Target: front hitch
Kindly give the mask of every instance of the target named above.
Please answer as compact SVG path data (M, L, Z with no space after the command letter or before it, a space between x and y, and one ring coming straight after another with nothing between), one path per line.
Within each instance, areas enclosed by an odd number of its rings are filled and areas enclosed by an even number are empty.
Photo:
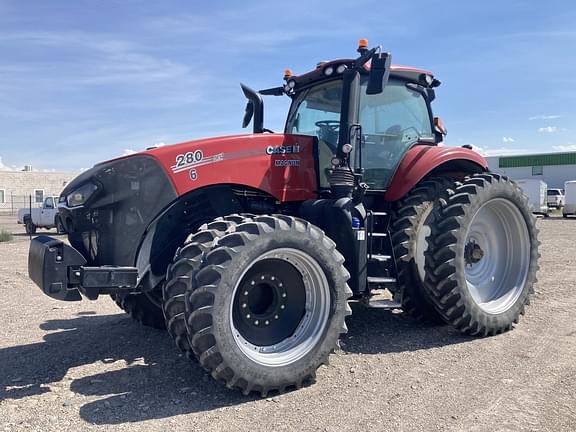
M45 294L57 300L70 301L77 301L82 299L81 293L93 300L97 298L100 293L122 290L130 290L136 288L138 281L138 269L131 267L120 267L112 266L92 267L84 266L88 261L74 248L57 239L47 236L39 236L31 241L29 253L28 268L29 275L33 282L40 287Z

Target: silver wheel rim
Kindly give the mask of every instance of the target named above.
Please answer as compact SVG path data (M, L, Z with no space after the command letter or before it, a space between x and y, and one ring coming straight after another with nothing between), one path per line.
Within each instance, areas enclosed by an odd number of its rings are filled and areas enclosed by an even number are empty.
M530 238L527 225L522 214L515 204L506 199L496 198L488 201L476 212L468 229L464 250L465 274L468 291L477 305L485 312L491 314L499 314L507 311L515 304L522 292L528 276L530 260Z
M283 260L293 265L301 275L305 288L306 299L305 304L305 313L296 329L291 336L273 345L265 346L257 346L244 339L234 324L232 302L229 313L229 320L234 339L238 347L249 359L261 365L273 367L278 367L291 364L308 354L320 343L328 323L330 311L330 288L325 274L318 262L308 254L300 250L289 248L279 248L266 253L250 263L242 274L234 288L232 298L234 298L244 276L253 265L260 261L273 258Z

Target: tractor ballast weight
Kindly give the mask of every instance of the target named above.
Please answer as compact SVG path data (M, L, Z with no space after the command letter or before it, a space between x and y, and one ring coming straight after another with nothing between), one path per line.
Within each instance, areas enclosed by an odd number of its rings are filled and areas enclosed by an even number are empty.
M537 229L521 189L504 177L489 172L485 159L471 149L439 146L446 131L430 109L439 82L429 71L390 64L391 55L360 41L358 58L321 62L313 71L297 76L287 69L283 85L257 92L242 84L248 102L243 121L244 128L253 120L253 134L202 139L152 149L96 165L68 184L59 199L60 217L71 246L45 236L31 241L28 272L45 294L63 300L93 299L109 293L118 305L143 324L166 328L187 357L195 357L215 378L245 393L279 391L296 388L313 379L316 369L336 346L339 335L346 331L345 317L351 313L347 301L358 301L371 307L400 308L416 318L449 323L467 334L492 335L508 330L524 311L535 280L538 254ZM273 133L264 127L262 96L288 96L292 101L284 133ZM384 289L391 296L379 298Z

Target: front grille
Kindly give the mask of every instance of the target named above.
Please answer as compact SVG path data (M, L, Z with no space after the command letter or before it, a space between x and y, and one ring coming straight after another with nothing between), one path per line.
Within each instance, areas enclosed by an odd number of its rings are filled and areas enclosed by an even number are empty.
M69 193L87 181L98 184L101 188L85 208L63 210L65 219L70 219L69 239L72 245L82 253L92 266L111 265L130 266L134 265L135 255L145 229L162 210L176 198L176 193L164 170L155 159L148 156L133 156L128 158L110 162L95 167L88 173L84 173L76 180L69 184L64 193Z

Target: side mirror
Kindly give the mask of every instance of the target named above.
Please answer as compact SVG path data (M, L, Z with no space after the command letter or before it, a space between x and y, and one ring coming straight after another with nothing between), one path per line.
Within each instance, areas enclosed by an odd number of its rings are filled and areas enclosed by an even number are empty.
M390 53L381 53L372 56L370 73L366 92L368 95L381 94L387 83L389 78L391 61L391 57Z
M434 121L435 131L440 134L442 135L442 137L446 136L447 134L447 130L441 118L439 117L434 117Z
M245 85L241 84L242 90L245 96L248 100L243 121L243 127L245 127L249 124L252 117L254 117L253 130L254 133L262 133L264 129L263 126L263 102L261 97L256 91Z
M242 128L246 128L250 123L252 119L254 111L254 107L251 101L248 101L246 105L245 111L242 124Z

